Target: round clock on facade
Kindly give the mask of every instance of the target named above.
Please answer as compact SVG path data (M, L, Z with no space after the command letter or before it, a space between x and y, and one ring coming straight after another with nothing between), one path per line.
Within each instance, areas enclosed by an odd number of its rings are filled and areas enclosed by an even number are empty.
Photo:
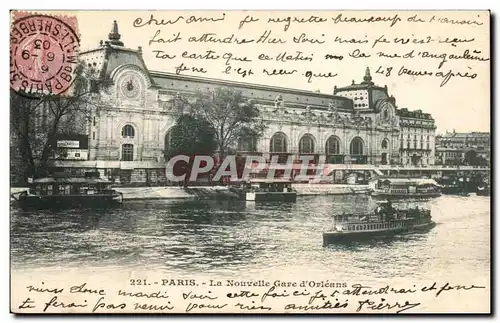
M142 83L140 77L134 73L128 73L121 78L119 86L122 95L128 99L132 99L137 98L140 94L142 90Z

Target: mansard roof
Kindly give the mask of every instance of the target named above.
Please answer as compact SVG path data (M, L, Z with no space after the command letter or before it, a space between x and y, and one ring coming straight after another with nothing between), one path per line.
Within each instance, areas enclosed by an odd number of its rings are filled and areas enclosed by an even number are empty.
M195 92L196 90L209 89L223 86L235 88L243 92L246 97L256 100L258 102L267 103L274 100L281 95L286 107L299 106L304 107L308 105L317 109L322 109L327 110L330 103L334 103L339 110L353 110L352 100L344 97L328 94L304 90L282 87L242 82L231 81L197 76L183 75L178 75L174 73L155 71L148 71L155 84L160 88L169 91L174 91ZM184 83L184 88L179 88L179 81Z
M406 108L402 108L397 110L397 114L401 117L411 118L422 119L434 120L431 114L422 112L422 110L417 110L411 111Z
M117 67L128 64L137 66L147 72L147 68L142 56L142 51L141 47L134 49L125 47L123 42L120 40L121 36L118 31L118 26L116 21L114 21L111 32L108 35L108 41L101 41L99 47L93 49L80 52L79 56L89 69L92 69L93 73L102 80L109 80L112 73Z

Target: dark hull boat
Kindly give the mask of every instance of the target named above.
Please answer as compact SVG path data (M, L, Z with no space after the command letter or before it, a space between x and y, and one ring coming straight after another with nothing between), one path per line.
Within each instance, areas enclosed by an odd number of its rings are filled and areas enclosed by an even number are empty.
M384 199L402 199L413 198L420 199L429 198L433 198L441 196L441 192L402 192L398 193L394 192L390 192L374 191L373 193L372 191L372 196L377 198Z
M456 185L443 185L442 189L442 193L444 194L448 194L452 195L454 194L458 194L462 193L462 189L460 186Z
M297 193L292 187L292 181L273 179L274 180L260 179L252 179L245 190L245 201L250 201L258 202L269 201L296 202L297 197Z
M30 195L25 192L18 196L21 207L42 209L53 208L73 208L80 207L99 208L120 205L122 202L122 195L117 192L106 194L80 195L50 196L43 196Z
M253 201L257 202L262 201L275 201L292 202L296 202L297 197L297 193L295 192L248 192L245 197L247 201Z
M56 208L73 208L77 207L94 208L99 208L120 205L123 200L122 194L111 188L112 182L108 180L99 178L67 177L46 177L33 180L30 186L29 190L20 192L16 194L12 194L13 199L17 201L20 206L24 208L35 208L39 209Z
M323 233L323 242L325 245L339 243L349 243L357 241L367 241L376 238L393 236L399 234L421 232L425 232L435 227L435 221L425 221L425 222L413 224L404 224L394 223L392 228L380 229L376 229L357 232L327 232Z

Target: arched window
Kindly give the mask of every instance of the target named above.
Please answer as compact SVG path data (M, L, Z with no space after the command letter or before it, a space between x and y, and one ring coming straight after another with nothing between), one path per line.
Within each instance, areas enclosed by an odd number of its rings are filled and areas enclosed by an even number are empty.
M131 144L123 144L122 147L122 161L133 161L134 151L134 146Z
M350 154L353 155L363 155L363 143L361 139L362 138L357 137L353 139L350 144Z
M303 154L307 154L314 153L314 140L312 136L307 134L303 136L302 137L299 142L299 153Z
M135 135L135 131L133 127L134 126L129 125L125 125L122 129L122 137L126 137L133 138Z
M333 136L330 136L327 141L326 144L325 151L327 155L331 155L340 154L340 142L338 138Z
M385 138L382 142L382 149L387 149L388 147L388 140L386 139Z
M285 134L281 133L275 133L271 139L270 146L270 152L275 153L282 153L287 152L287 142Z

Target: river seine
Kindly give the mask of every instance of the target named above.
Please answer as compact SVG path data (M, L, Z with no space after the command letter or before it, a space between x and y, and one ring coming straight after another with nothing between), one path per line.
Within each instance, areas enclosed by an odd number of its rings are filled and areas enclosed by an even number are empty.
M376 280L382 278L446 279L450 277L488 277L490 268L490 197L472 196L468 197L444 196L417 204L430 209L437 226L428 232L375 240L368 243L355 243L346 246L332 245L326 247L322 246L322 232L331 228L333 214L372 211L376 205L369 196L332 196L300 197L293 204L222 201L126 201L121 208L109 210L76 210L27 212L11 207L11 262L13 270L90 268L111 271L117 269L149 271L187 276L202 273L208 275L230 277L278 277L283 280L291 280L297 272L311 278L328 276L337 281L343 281L353 277L364 277ZM406 204L394 204L396 208Z

